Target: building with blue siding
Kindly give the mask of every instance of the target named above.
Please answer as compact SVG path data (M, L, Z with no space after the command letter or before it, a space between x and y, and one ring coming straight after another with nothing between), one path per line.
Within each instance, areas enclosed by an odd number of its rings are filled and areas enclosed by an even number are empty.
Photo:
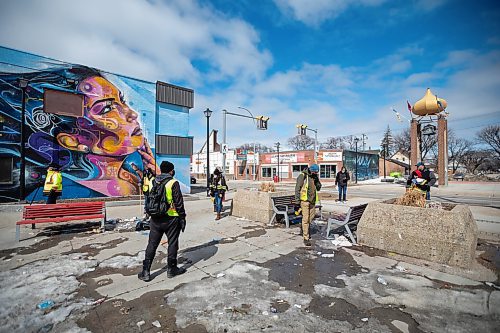
M193 139L189 134L189 113L194 103L194 91L189 89L162 82L149 82L80 65L68 63L0 46L0 202L23 200L42 199L41 190L37 191L49 164L58 164L63 170L63 198L117 197L139 195L142 171L148 168L156 172L161 162L165 160L173 162L176 167L176 176L184 192L190 192L190 157L192 153ZM24 160L22 156L22 142L24 142Z

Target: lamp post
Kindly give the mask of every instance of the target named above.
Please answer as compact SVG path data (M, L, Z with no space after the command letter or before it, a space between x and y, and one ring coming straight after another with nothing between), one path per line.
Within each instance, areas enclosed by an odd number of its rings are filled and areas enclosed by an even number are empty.
M21 78L19 81L19 86L22 90L21 118L21 125L20 129L21 133L20 152L20 173L19 177L20 185L20 201L25 200L26 194L25 186L26 158L25 154L26 152L25 148L26 142L25 118L26 116L26 90L28 86L29 82L27 79Z
M277 182L281 181L280 180L280 161L279 156L280 158L279 154L280 150L279 151L280 146L280 142L278 142L275 144L277 148L277 162L278 166L277 171Z
M211 115L213 111L211 111L208 107L204 112L204 114L207 120L206 139L207 160L207 168L206 172L207 176L207 196L209 196L209 192L210 184L209 185L210 171L209 165L210 159L210 145L209 138L210 140L209 120Z
M358 181L358 143L360 139L356 137L355 139L354 137L355 145L355 182L357 185Z

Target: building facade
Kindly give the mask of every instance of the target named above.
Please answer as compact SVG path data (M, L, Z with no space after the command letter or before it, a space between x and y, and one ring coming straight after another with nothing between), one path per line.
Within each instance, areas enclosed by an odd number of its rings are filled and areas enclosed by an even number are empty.
M12 49L0 47L0 166L3 170L0 180L0 202L20 200L22 191L27 200L43 198L38 188L49 164L57 164L63 169L63 198L79 198L129 196L139 194L142 171L167 159L176 165L176 175L184 192L190 192L190 158L192 154L193 139L189 134L189 111L194 105L194 91L162 82L149 82L80 65L68 63ZM23 142L25 149L25 176L24 187L20 180L22 163L21 148Z

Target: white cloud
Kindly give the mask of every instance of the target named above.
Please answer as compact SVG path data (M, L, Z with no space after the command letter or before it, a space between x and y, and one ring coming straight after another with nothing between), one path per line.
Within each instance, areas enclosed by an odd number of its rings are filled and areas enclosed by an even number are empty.
M55 58L154 81L158 79L196 84L208 78L217 81L238 77L253 79L261 77L272 63L271 53L259 48L259 36L252 26L242 20L229 17L211 7L201 5L195 0L177 0L166 3L159 1L121 1L117 0L103 1L95 0L79 1L52 0L43 2L32 0L3 3L0 15L0 30L6 32L0 36L0 44ZM209 76L201 70L208 67Z
M313 26L317 26L329 19L333 19L337 17L352 6L377 6L385 2L387 0L341 0L337 1L329 0L316 0L312 1L308 0L273 0L282 13L288 16L292 16L297 20L302 22L307 25Z

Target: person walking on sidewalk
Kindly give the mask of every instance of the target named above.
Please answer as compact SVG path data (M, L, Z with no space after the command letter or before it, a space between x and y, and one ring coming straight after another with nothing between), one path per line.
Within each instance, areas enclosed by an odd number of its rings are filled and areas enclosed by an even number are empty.
M426 167L423 162L418 162L416 165L417 169L413 171L407 181L407 188L409 188L413 185L423 192L424 192L426 196L426 200L430 200L430 189L436 182L436 178L433 172Z
M161 174L157 176L155 182L164 187L164 193L168 210L164 216L151 216L150 229L148 244L145 253L142 272L138 274L138 278L146 282L151 280L150 271L151 266L163 234L166 234L168 242L167 271L167 276L170 278L185 273L186 269L177 267L177 257L179 245L179 236L181 232L184 232L186 223L186 214L182 195L179 183L174 177L175 173L174 164L167 161L163 161L160 166Z
M215 220L220 220L223 204L222 204L225 193L228 189L225 178L220 170L216 168L210 178L210 194L214 201L214 210L217 214Z
M338 186L338 190L339 196L338 201L340 202L344 202L344 204L347 200L346 199L347 185L350 178L349 174L344 166L343 166L339 172L337 173L335 181L335 185Z
M57 197L62 195L62 175L60 170L59 165L55 164L56 163L51 163L48 168L43 190L43 195L48 196L46 204L56 204L57 200Z
M315 207L318 200L318 192L321 188L321 183L318 176L319 168L317 164L314 164L299 174L296 181L295 192L295 198L296 202L300 202L300 206L302 211L302 232L305 246L311 246L309 230L310 225L315 216Z

